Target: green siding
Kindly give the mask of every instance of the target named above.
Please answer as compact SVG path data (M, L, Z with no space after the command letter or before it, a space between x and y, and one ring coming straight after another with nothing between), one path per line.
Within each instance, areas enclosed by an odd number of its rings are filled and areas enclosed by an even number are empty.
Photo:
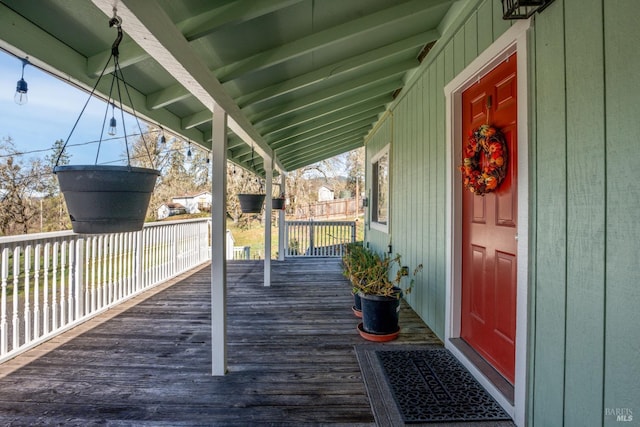
M529 325L527 423L536 426L562 425L571 426L621 425L610 412L631 411L634 423L640 420L640 202L640 180L636 178L640 128L640 85L635 81L640 67L640 28L637 24L637 0L555 0L531 25L529 50L529 175L530 205L519 207L529 211ZM445 208L446 120L443 88L512 24L501 19L500 1L469 2L426 59L411 87L406 87L390 113L368 140L367 150L369 158L392 140L391 235L370 231L366 237L372 246L383 250L390 241L410 265L423 261L425 267L408 302L441 339L444 335L445 301Z
M582 421L587 418L594 427L602 424L602 395L603 375L584 375L595 367L602 367L604 358L604 267L603 262L605 250L604 230L605 216L605 176L601 173L594 175L593 171L605 170L603 49L601 0L565 0L565 9L578 11L565 16L565 60L567 77L580 75L580 79L566 78L566 89L567 191L567 260L565 394L565 422L569 425L587 425ZM588 394L584 394L583 390L593 390Z
M534 362L536 391L532 397L534 405L533 418L537 425L557 425L563 418L563 410L565 346L566 268L567 236L566 163L566 130L564 51L563 35L553 29L563 27L563 13L551 13L543 20L536 21L536 88L537 141L533 162L538 191L535 205L537 221L537 245L532 256L537 278L536 291L536 313ZM545 384L544 392L539 392L538 384Z
M637 177L640 127L640 85L637 79L640 62L638 51L640 44L640 29L637 12L638 4L636 0L618 0L614 2L603 0L604 10L605 90L606 168L605 172L606 188L606 220L604 227L606 251L605 260L605 319L604 408L630 408L633 412L633 423L640 424L640 198L640 181ZM605 420L605 425L621 425L609 415Z

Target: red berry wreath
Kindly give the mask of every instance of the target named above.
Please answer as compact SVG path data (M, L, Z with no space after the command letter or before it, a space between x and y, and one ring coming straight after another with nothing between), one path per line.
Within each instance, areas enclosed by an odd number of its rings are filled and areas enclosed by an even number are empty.
M463 176L463 186L476 195L482 195L494 191L499 185L505 177L507 169L507 148L505 138L501 131L487 124L486 123L470 133L468 142L463 151L463 160L462 164L459 168ZM482 155L484 152L484 160Z

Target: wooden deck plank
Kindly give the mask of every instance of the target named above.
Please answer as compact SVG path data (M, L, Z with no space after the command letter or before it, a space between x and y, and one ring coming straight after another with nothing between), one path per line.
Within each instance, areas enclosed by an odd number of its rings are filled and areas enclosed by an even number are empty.
M305 424L372 425L374 421L353 346L366 343L356 332L358 321L351 312L352 296L337 259L297 259L273 263L272 286L263 287L262 262L233 262L228 265L228 350L229 374L223 377L211 377L210 296L210 270L205 268L163 290L70 340L61 339L59 348L46 353L37 348L23 356L29 363L0 379L0 424L7 425L211 425ZM387 345L440 342L413 312L404 304L400 315L402 330L398 340Z

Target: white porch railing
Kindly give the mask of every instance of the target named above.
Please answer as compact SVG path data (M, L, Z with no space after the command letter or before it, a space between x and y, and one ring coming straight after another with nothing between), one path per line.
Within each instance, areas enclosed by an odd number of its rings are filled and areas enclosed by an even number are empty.
M50 338L143 291L209 260L210 256L210 221L205 219L146 224L142 231L126 233L98 235L78 235L71 232L43 233L0 238L1 269L0 312L0 363Z
M345 244L355 242L356 236L356 223L353 221L319 221L309 220L307 221L286 221L285 226L285 257L342 257Z

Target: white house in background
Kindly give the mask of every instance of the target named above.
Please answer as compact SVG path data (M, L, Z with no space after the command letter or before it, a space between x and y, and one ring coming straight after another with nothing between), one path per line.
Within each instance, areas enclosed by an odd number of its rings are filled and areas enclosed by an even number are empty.
M334 190L331 189L325 186L321 186L318 190L318 201L327 201L334 200Z
M211 192L205 192L207 191L187 195L179 196L171 198L174 204L179 204L183 205L186 209L186 213L191 214L199 213L203 211L210 211L212 203L212 196Z
M187 213L187 209L182 204L176 203L163 203L157 210L157 219L160 220L167 218L170 216L175 215Z

